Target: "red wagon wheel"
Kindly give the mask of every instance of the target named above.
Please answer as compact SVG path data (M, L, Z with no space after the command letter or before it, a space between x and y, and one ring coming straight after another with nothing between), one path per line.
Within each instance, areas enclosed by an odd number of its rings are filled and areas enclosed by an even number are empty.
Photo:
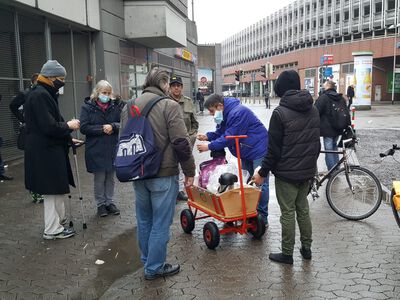
M195 219L193 214L191 210L189 209L184 209L181 213L180 217L181 225L182 228L184 232L189 234L190 233L192 232L195 226Z
M205 243L209 249L214 249L219 245L220 239L220 235L219 230L217 226L214 222L208 222L204 225L203 232L203 236Z

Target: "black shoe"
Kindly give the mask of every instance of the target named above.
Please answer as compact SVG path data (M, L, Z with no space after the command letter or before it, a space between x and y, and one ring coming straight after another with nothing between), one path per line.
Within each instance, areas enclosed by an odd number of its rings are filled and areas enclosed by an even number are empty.
M120 214L120 210L116 208L118 207L114 206L116 205L112 203L110 205L106 206L106 211L107 209L108 214L118 215Z
M311 249L307 249L303 247L301 247L300 250L300 252L303 258L307 260L310 260L312 257L312 253Z
M0 180L13 180L13 177L4 175L0 175Z
M102 205L98 207L97 210L97 215L100 217L106 217L108 214L108 212L105 205Z
M182 191L180 191L177 196L177 200L186 201L188 200L188 196Z
M157 273L153 274L145 274L145 276L144 276L146 280L153 280L160 277L171 276L176 274L179 273L180 269L180 265L179 264L173 265L166 263Z
M282 253L276 253L274 254L272 252L269 256L269 259L276 262L280 263L289 264L293 264L293 256L291 255L286 255Z

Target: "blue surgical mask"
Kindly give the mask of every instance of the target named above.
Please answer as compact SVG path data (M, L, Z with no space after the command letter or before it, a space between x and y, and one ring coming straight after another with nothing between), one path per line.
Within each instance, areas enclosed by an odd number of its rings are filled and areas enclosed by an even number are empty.
M106 103L110 101L110 97L105 95L100 94L98 97L99 99L102 103Z
M222 109L220 112L220 110L216 110L213 117L214 117L214 120L216 124L221 124L223 120L223 113Z

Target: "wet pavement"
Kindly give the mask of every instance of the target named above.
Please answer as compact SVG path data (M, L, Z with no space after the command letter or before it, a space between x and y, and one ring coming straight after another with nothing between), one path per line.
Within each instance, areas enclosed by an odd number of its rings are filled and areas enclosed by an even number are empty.
M131 184L116 184L116 205L121 209L121 215L97 218L94 204L92 176L85 171L82 152L78 154L82 187L84 210L88 229L83 230L79 199L74 189L72 196L72 219L78 234L69 240L45 241L41 238L43 227L43 208L41 204L33 204L23 186L23 164L19 162L10 162L8 171L16 180L0 183L0 299L226 299L230 298L243 299L253 298L258 299L400 299L400 230L395 223L389 206L383 203L374 215L364 221L352 222L342 219L333 212L327 203L322 189L318 200L310 202L313 226L313 260L303 261L297 249L299 242L297 237L293 266L283 266L269 261L268 253L280 250L280 235L279 210L274 191L274 178L270 179L271 191L269 227L265 236L260 240L255 240L249 235L228 234L221 237L220 246L214 251L208 250L203 241L202 228L206 220L198 221L192 234L184 234L179 225L179 212L186 207L186 203L178 202L169 245L168 261L181 263L182 272L172 277L148 282L144 280L136 242L133 192ZM373 110L356 113L362 141L368 141L357 154L361 164L369 164L376 149L386 148L386 143L398 137L400 105L388 106L375 106ZM271 111L258 103L250 105L267 126ZM202 133L214 127L211 117L199 116ZM209 159L208 154L195 153L197 163ZM388 123L392 129L389 135L385 129ZM97 259L105 261L102 265L95 265ZM319 161L319 166L323 169L323 157ZM370 144L371 152L365 150Z

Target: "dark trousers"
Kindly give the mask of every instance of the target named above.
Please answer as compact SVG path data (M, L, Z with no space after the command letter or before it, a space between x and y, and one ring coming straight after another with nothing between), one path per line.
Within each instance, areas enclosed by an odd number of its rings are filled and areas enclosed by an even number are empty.
M204 110L204 100L199 100L199 104L200 112L203 112Z
M349 110L352 104L352 99L354 98L349 96L348 99L348 106Z

